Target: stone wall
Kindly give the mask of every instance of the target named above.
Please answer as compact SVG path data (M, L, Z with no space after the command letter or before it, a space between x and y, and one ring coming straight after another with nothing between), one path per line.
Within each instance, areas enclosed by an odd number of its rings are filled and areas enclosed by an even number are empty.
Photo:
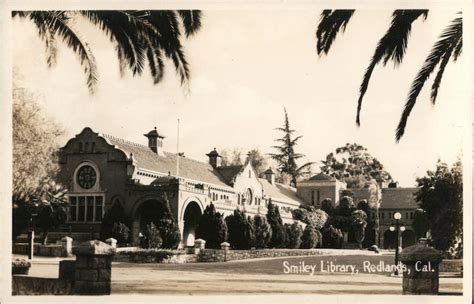
M266 249L244 250L229 250L227 251L219 249L202 249L198 255L197 262L221 262L233 260L238 260L258 258L287 257L285 256L310 256L321 255L326 252L322 250L316 249Z
M152 263L173 264L177 264L190 263L197 262L197 256L194 254L179 253L175 253L168 257L164 257L160 254L155 254L151 253L145 254L136 254L136 252L121 252L113 257L113 261L127 262L138 263Z
M68 255L65 249L62 245L55 245L57 244L49 245L43 245L35 242L34 247L34 254L40 256L64 257ZM24 243L14 243L12 246L12 253L15 254L19 254L28 255L28 244Z
M68 280L61 280L53 278L44 278L34 277L19 275L13 275L12 278L12 295L71 295L73 292L73 282Z
M460 273L463 272L463 261L462 259L452 260L448 260L446 259L441 262L439 271L442 272L456 272Z

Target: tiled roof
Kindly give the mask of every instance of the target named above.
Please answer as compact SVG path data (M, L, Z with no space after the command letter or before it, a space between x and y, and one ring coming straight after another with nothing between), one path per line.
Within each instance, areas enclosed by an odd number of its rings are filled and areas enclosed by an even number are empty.
M218 171L220 175L227 184L232 185L234 180L234 177L242 170L243 166L244 165L235 165L233 166L222 166L217 168L217 172Z
M146 146L131 142L105 134L101 134L110 144L123 151L129 158L132 153L136 166L140 168L166 174L176 175L176 163L177 159L176 155L172 153L164 152L164 156L160 156L152 151ZM227 186L225 182L219 174L210 164L187 158L181 157L179 161L179 176L181 177L204 182L220 186Z
M320 174L315 175L308 180L312 181L336 181L336 178L330 176L321 172L322 173L318 173Z
M418 208L417 202L415 200L414 193L418 191L418 188L382 188L382 197L381 208L388 208L393 209L402 208L406 209L407 208Z
M259 178L260 183L261 182L265 195L267 195L271 197L276 200L289 201L293 201L297 202L301 204L303 202L296 196L296 192L289 186L277 183L273 185L265 179L263 178Z

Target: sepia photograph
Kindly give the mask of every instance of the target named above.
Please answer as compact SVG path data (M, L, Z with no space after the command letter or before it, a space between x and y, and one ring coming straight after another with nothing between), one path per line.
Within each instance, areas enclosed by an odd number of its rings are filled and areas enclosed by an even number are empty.
M187 303L197 296L214 303L221 296L278 296L272 302L292 302L283 296L305 296L306 301L317 301L322 296L349 296L361 302L370 296L396 296L397 301L418 301L432 295L439 302L471 302L471 232L463 233L466 218L471 221L471 189L464 189L465 171L471 172L471 152L470 44L462 33L471 12L461 5L403 8L336 8L321 6L186 6L142 9L143 4L121 10L113 6L58 10L48 7L6 7L10 66L5 116L11 121L11 129L2 133L8 144L9 189L4 197L2 225L6 222L2 253L5 264L11 263L11 280L2 280L4 301L46 301L41 296L69 296L60 301L86 301L84 296L131 301L137 296L178 297Z

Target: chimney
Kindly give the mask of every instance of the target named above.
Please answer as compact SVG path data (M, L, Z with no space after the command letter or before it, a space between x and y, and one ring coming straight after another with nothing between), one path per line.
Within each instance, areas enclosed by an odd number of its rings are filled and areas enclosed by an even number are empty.
M216 150L216 148L213 149L215 150L213 150L207 154L206 154L209 158L209 163L213 168L217 168L221 166L222 158L218 153Z
M275 174L271 168L270 166L264 173L265 175L266 180L270 183L270 184L275 185Z
M163 146L163 142L164 136L158 133L156 126L154 129L146 134L143 135L148 138L148 147L154 152L160 156L164 156Z

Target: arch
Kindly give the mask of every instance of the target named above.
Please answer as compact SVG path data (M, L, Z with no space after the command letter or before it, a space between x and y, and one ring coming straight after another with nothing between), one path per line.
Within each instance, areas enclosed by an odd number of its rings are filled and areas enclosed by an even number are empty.
M92 161L88 160L86 160L77 165L72 176L73 180L73 191L76 192L97 192L101 190L100 184L101 182L101 173L97 164ZM77 181L77 174L79 170L80 169L85 166L89 166L93 168L95 172L96 176L96 181L94 185L91 188L87 189L82 188Z
M199 221L202 215L202 210L198 203L194 201L190 201L184 209L183 218L184 223L183 227L183 231L182 235L183 235L182 241L184 246L194 246L195 235L196 233L196 229L199 223Z
M203 213L204 209L204 205L200 199L195 196L190 196L192 197L188 197L183 204L181 210L179 211L179 215L178 220L180 221L184 220L184 215L187 205L193 202L197 203L201 210L201 213Z
M394 249L396 248L397 240L397 233L394 231L386 230L383 235L384 239L384 249Z
M416 235L414 231L409 229L406 229L402 234L402 248L417 244L416 243Z
M163 215L164 209L166 205L161 198L154 196L145 196L138 200L134 205L130 213L132 220L132 240L135 245L139 245L140 240L139 237L139 232L143 233L146 229L146 225L147 225L155 219L159 218Z

